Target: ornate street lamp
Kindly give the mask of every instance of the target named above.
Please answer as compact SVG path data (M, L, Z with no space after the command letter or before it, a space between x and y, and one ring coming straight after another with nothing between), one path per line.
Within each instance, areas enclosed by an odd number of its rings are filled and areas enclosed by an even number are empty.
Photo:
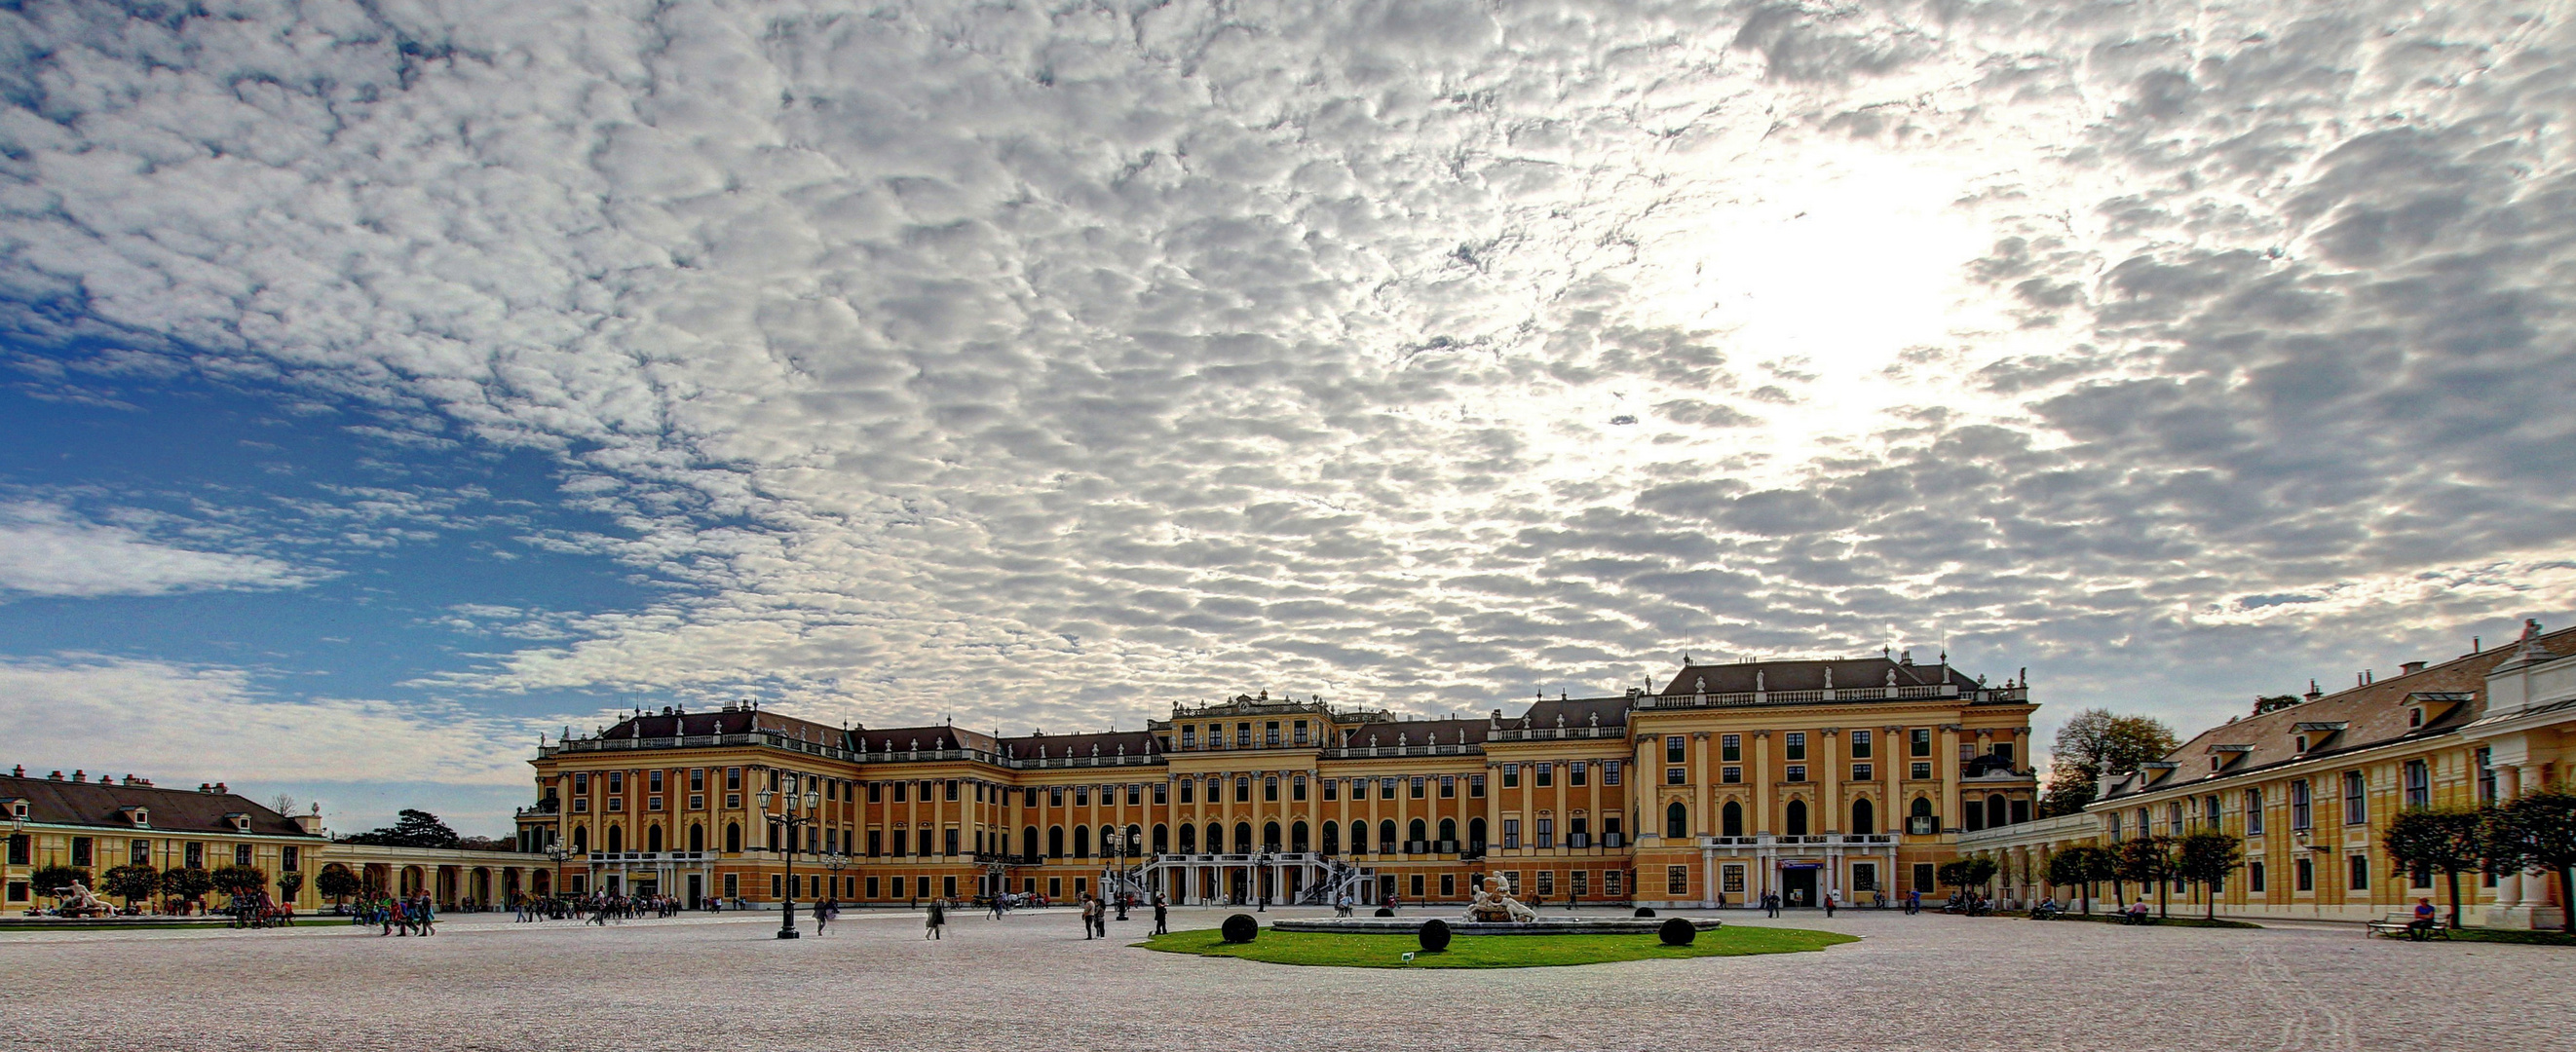
M831 852L823 856L822 864L831 871L830 889L828 897L835 898L842 893L842 872L851 862L847 855L839 852Z
M784 891L781 926L776 937L780 939L796 939L802 937L795 925L795 884L793 876L793 858L797 848L797 828L819 820L820 792L809 789L801 795L792 792L781 794L766 789L757 794L758 805L766 812L774 799L783 796L783 810L766 816L772 824L784 828L786 843L783 853L785 862Z
M563 894L563 865L571 855L559 843L545 852L554 864L554 878L550 890L550 897L560 898Z

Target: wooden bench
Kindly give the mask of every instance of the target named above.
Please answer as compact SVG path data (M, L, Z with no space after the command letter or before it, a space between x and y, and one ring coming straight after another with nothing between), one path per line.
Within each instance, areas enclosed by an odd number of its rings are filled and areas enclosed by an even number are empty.
M2392 937L2408 937L2416 918L2411 911L2389 913L2376 920L2366 922L2366 935L2376 935ZM2449 940L2447 924L2438 916L2432 920L2427 932L2427 937Z

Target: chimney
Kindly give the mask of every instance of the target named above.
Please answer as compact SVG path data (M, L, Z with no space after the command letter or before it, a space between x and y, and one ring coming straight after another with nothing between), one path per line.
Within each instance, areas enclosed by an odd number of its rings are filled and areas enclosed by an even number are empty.
M25 768L21 765L15 765L11 776L15 778L21 778L25 777Z
M2420 660L2406 662L2401 664L2401 675L2413 674L2424 670L2429 662Z
M318 835L321 829L322 817L317 813L288 816L305 835Z
M49 780L59 782L64 780L63 774L58 770L54 770L49 775Z
M85 771L82 769L76 769L71 778L72 782L85 782Z

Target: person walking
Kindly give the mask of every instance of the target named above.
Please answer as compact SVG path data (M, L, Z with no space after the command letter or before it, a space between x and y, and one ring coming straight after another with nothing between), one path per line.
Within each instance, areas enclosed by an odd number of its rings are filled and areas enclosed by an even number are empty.
M1157 892L1153 897L1152 901L1154 916L1154 922L1153 935L1169 935L1168 923L1167 900L1163 893Z
M1766 892L1763 897L1763 904L1769 918L1776 918L1780 915L1781 901L1779 894L1775 892Z
M944 938L945 911L943 899L934 897L931 902L927 914L925 940L939 940Z
M835 901L828 898L814 904L812 913L815 924L815 933L819 937L825 934L829 921L836 916L837 908Z
M1080 921L1085 933L1084 937L1086 941L1094 939L1094 919L1096 908L1096 901L1087 893L1080 901Z
M1839 902L1839 891L1829 890L1822 895L1822 901L1826 914L1829 919L1833 917Z
M1108 899L1096 897L1093 918L1094 932L1103 940L1107 939L1107 924L1111 908Z

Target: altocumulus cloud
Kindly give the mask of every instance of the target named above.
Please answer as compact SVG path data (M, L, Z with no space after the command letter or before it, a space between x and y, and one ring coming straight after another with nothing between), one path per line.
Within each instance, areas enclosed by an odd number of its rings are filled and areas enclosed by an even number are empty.
M87 521L63 506L33 501L0 502L0 591L50 596L154 595L208 589L300 586L310 581L309 575L284 562L254 554L211 552L162 543L129 526Z
M538 537L683 582L666 603L553 616L548 634L439 679L455 693L590 687L716 696L756 687L822 714L1089 722L1263 684L1420 709L1482 704L1541 684L1613 685L1685 647L1748 652L1851 650L1906 639L2047 667L2067 700L2117 698L2199 721L2198 689L2280 689L2281 669L2568 604L2570 385L2569 27L2512 5L1656 4L1596 8L1419 2L1038 7L802 4L212 5L142 18L105 5L33 3L0 15L13 56L0 64L0 322L85 369L88 347L284 384L558 459L565 504L613 516L617 530Z

